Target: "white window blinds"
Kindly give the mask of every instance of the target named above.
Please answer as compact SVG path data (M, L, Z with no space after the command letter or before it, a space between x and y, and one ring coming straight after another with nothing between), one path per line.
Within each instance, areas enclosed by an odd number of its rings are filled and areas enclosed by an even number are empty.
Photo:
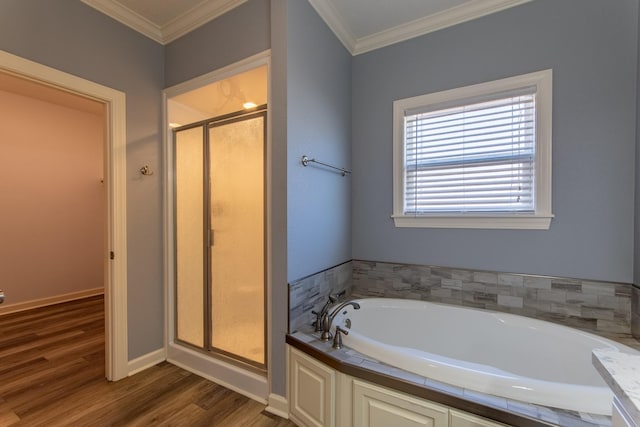
M532 87L495 95L490 98L468 100L451 105L430 106L427 110L406 110L404 120L404 215L450 213L528 213L535 212L535 132L536 88Z

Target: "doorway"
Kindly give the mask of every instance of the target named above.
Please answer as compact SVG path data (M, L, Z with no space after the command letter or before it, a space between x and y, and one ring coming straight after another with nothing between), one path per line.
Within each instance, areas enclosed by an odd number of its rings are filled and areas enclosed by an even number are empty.
M115 381L126 377L129 373L127 347L127 255L126 232L126 133L125 128L126 106L124 93L17 56L0 50L0 72L14 75L40 84L46 87L77 95L101 103L105 113L104 177L103 181L105 197L104 271L105 315L105 374L108 380Z
M0 71L0 115L3 124L0 128L0 192L3 196L3 220L0 224L0 262L6 302L0 305L0 315L104 294L104 255L105 214L103 157L106 119L104 104Z
M269 146L268 103L268 52L165 90L168 136L165 150L167 183L165 232L167 236L167 250L165 258L167 285L167 360L265 404L268 396L268 318L267 301L269 293L268 251L269 243L267 204L269 187L267 170Z

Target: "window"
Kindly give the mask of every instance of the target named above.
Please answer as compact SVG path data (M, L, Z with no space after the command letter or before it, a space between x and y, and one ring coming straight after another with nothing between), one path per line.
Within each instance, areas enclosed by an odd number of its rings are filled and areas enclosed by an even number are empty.
M552 71L546 70L540 72L394 101L394 220L397 227L479 228L548 229L552 218L551 209L551 111Z

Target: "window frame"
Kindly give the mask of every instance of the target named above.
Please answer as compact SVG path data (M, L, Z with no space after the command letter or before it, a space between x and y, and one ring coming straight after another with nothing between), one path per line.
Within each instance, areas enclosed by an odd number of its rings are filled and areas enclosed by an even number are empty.
M433 228L519 229L533 229L544 230L549 229L552 217L552 69L531 73L453 89L393 101L393 219L396 227ZM406 112L439 104L448 103L462 104L467 100L471 102L476 98L503 92L516 90L532 86L536 87L536 123L534 197L535 212L531 213L503 212L491 212L487 213L475 212L406 214L404 210L405 163L404 119Z

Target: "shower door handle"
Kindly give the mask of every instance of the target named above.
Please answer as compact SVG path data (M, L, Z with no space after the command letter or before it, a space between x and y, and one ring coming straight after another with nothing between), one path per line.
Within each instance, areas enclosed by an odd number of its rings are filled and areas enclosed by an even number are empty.
M215 230L211 229L209 231L209 246L213 246L214 244L214 231Z

